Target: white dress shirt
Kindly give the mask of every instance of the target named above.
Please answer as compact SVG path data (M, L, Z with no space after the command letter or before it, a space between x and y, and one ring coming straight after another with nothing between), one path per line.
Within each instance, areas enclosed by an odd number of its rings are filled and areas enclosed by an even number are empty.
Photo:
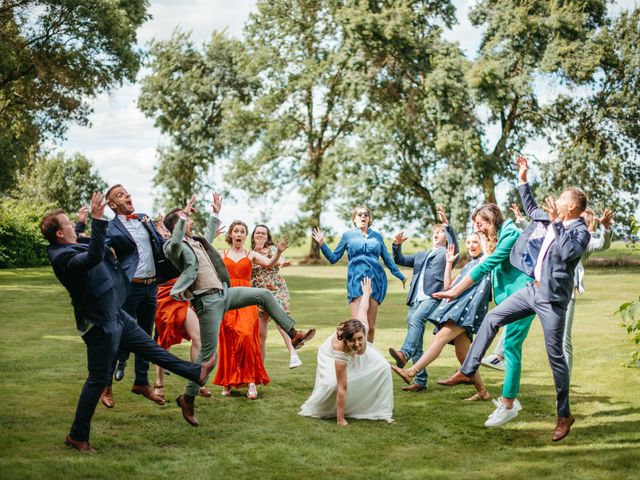
M535 280L540 281L542 266L543 261L551 245L555 239L555 232L550 223L547 227L547 232L540 250L534 270L534 276ZM566 228L577 222L580 219L572 219L574 220L563 221L563 226Z
M134 219L127 220L125 215L118 215L118 217L129 233L135 242L139 257L137 268L134 274L134 278L143 278L143 279L155 277L156 273L150 237L148 232L140 220Z

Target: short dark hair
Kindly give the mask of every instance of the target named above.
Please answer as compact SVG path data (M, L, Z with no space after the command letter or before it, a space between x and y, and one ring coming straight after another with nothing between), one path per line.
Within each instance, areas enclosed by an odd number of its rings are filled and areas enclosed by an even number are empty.
M123 187L123 185L121 184L115 184L109 188L106 192L105 194L105 198L107 201L107 203L110 199L110 195L113 190L119 187Z
M42 234L49 243L53 245L53 244L57 243L56 233L61 227L58 217L61 214L65 214L65 211L62 209L56 209L49 212L42 217L40 224L40 229Z
M577 207L580 214L586 210L587 206L588 198L585 192L581 189L576 187L572 187L565 190L565 191L570 193Z
M180 213L183 210L180 208L174 208L168 212L165 216L163 221L164 225L169 231L173 233L174 228L179 219Z

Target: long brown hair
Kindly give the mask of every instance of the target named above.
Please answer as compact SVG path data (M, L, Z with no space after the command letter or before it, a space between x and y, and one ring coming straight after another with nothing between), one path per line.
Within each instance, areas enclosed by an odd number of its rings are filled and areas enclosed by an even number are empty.
M255 243L254 236L257 229L257 228L261 227L265 229L267 234L267 239L264 245L264 248L268 248L274 244L271 233L270 229L265 225L263 224L257 224L251 233L251 249L254 250L255 248Z
M488 245L487 243L488 254L493 253L496 247L498 240L498 233L503 224L505 219L499 207L494 203L486 203L475 209L472 215L472 221L475 221L476 216L480 216L484 220L490 223L491 226L487 235Z
M235 226L242 225L244 228L247 235L249 231L246 223L242 221L238 220L234 220L231 224L226 233L225 238L226 243L230 245L234 244L233 243L232 239L231 234Z

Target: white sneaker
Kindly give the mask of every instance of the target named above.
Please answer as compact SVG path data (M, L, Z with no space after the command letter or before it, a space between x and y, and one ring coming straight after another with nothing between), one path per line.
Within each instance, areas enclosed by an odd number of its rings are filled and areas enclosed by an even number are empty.
M295 356L297 357L291 357L290 359L289 368L291 369L296 368L302 366L302 362L299 357Z
M481 364L490 368L496 369L497 370L504 371L505 369L504 361L500 359L497 355L492 354L486 357L481 360Z
M518 412L522 410L523 407L522 406L518 399L514 399L513 406L513 408L517 410ZM501 404L500 400L495 398L491 400L496 407L497 408Z
M498 403L496 410L490 415L484 425L489 428L493 427L497 427L502 425L508 422L517 416L519 411L515 401L513 408L509 409L503 404L497 401L494 401ZM520 409L522 408L520 405Z

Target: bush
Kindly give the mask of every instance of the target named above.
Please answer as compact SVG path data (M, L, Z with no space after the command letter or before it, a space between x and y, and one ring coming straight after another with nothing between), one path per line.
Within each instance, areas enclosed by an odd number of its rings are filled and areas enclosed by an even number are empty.
M41 203L10 199L0 201L0 268L11 268L40 266L49 264L46 249L47 243L41 235L39 226L42 215L51 209L49 205Z
M626 330L631 336L631 342L638 346L640 345L640 297L638 300L622 304L616 314L622 318L622 323L619 325ZM640 367L640 349L637 349L631 353L631 359L625 365L628 367Z

